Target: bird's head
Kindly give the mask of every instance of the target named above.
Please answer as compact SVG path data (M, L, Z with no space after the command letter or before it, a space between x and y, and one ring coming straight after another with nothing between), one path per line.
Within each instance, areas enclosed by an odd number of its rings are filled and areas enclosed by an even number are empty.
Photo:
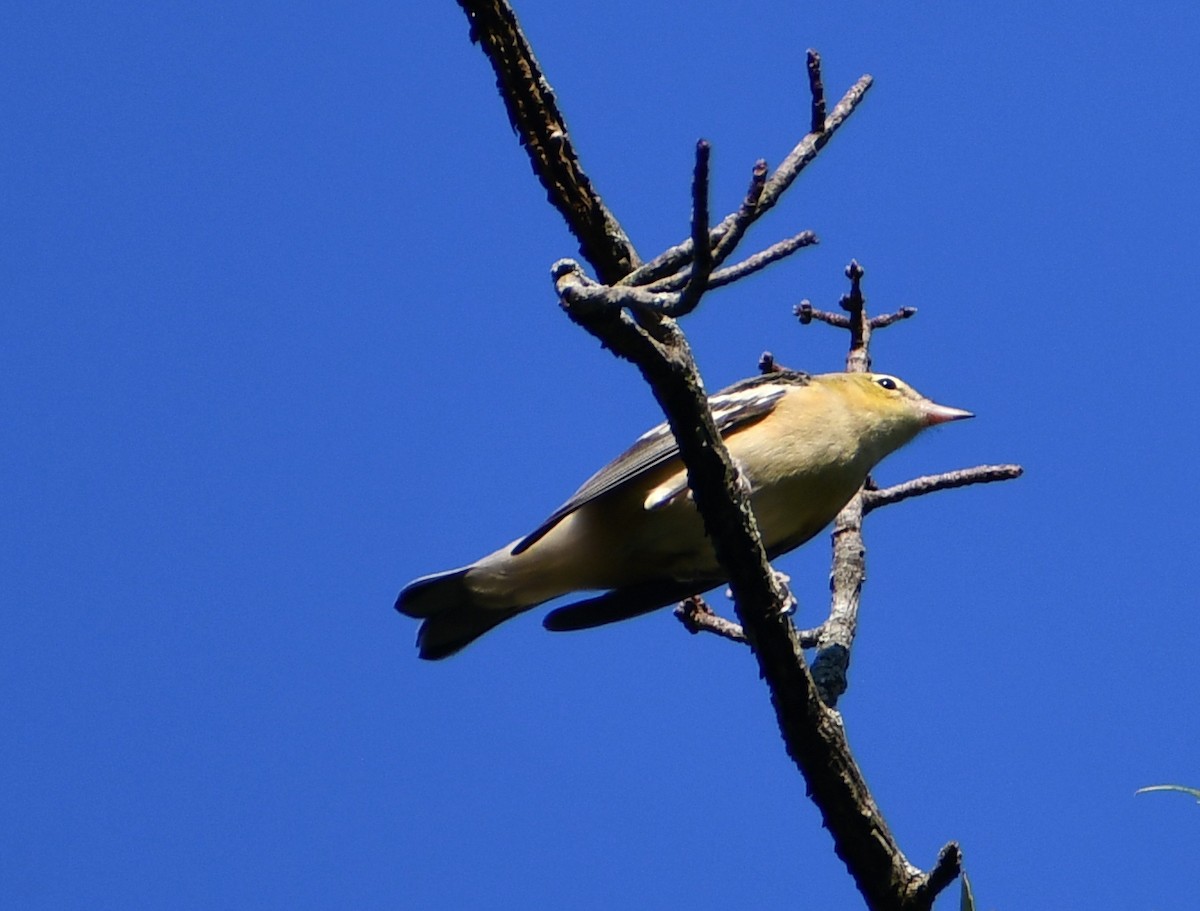
M974 417L971 412L935 403L901 380L891 375L870 373L837 373L820 377L844 402L857 419L861 433L878 447L880 457L903 446L925 428L944 423Z

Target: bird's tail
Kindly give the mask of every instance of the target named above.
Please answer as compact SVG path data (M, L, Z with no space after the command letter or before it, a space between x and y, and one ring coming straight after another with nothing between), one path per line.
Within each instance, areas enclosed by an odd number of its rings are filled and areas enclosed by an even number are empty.
M411 617L423 619L417 638L419 656L424 659L437 660L452 655L497 625L524 610L525 606L502 608L484 605L479 595L468 586L466 578L470 566L418 578L402 590L395 604L396 610Z

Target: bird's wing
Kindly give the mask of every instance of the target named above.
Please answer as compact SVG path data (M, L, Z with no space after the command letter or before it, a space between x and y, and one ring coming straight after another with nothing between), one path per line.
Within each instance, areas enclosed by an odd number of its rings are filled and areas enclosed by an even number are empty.
M588 503L642 476L647 472L668 462L678 456L678 445L667 423L662 423L644 434L627 450L586 481L573 496L553 513L537 528L514 546L512 555L520 554L539 540L566 516ZM809 384L810 375L794 371L778 371L743 380L711 396L709 402L717 429L723 438L736 431L760 420L772 411L778 401L792 386Z

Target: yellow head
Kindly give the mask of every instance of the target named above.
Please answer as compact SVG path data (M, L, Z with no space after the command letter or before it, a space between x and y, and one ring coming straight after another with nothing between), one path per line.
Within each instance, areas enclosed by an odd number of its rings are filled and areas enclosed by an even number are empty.
M832 373L812 378L840 400L856 424L861 444L879 459L906 444L922 430L933 425L973 417L971 412L937 404L894 376L871 373Z

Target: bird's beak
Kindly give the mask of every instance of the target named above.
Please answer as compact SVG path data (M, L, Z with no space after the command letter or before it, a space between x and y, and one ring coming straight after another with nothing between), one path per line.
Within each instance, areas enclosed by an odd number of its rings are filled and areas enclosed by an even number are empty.
M925 426L931 426L952 421L960 420L974 417L973 413L968 411L938 404L928 400L924 407Z

